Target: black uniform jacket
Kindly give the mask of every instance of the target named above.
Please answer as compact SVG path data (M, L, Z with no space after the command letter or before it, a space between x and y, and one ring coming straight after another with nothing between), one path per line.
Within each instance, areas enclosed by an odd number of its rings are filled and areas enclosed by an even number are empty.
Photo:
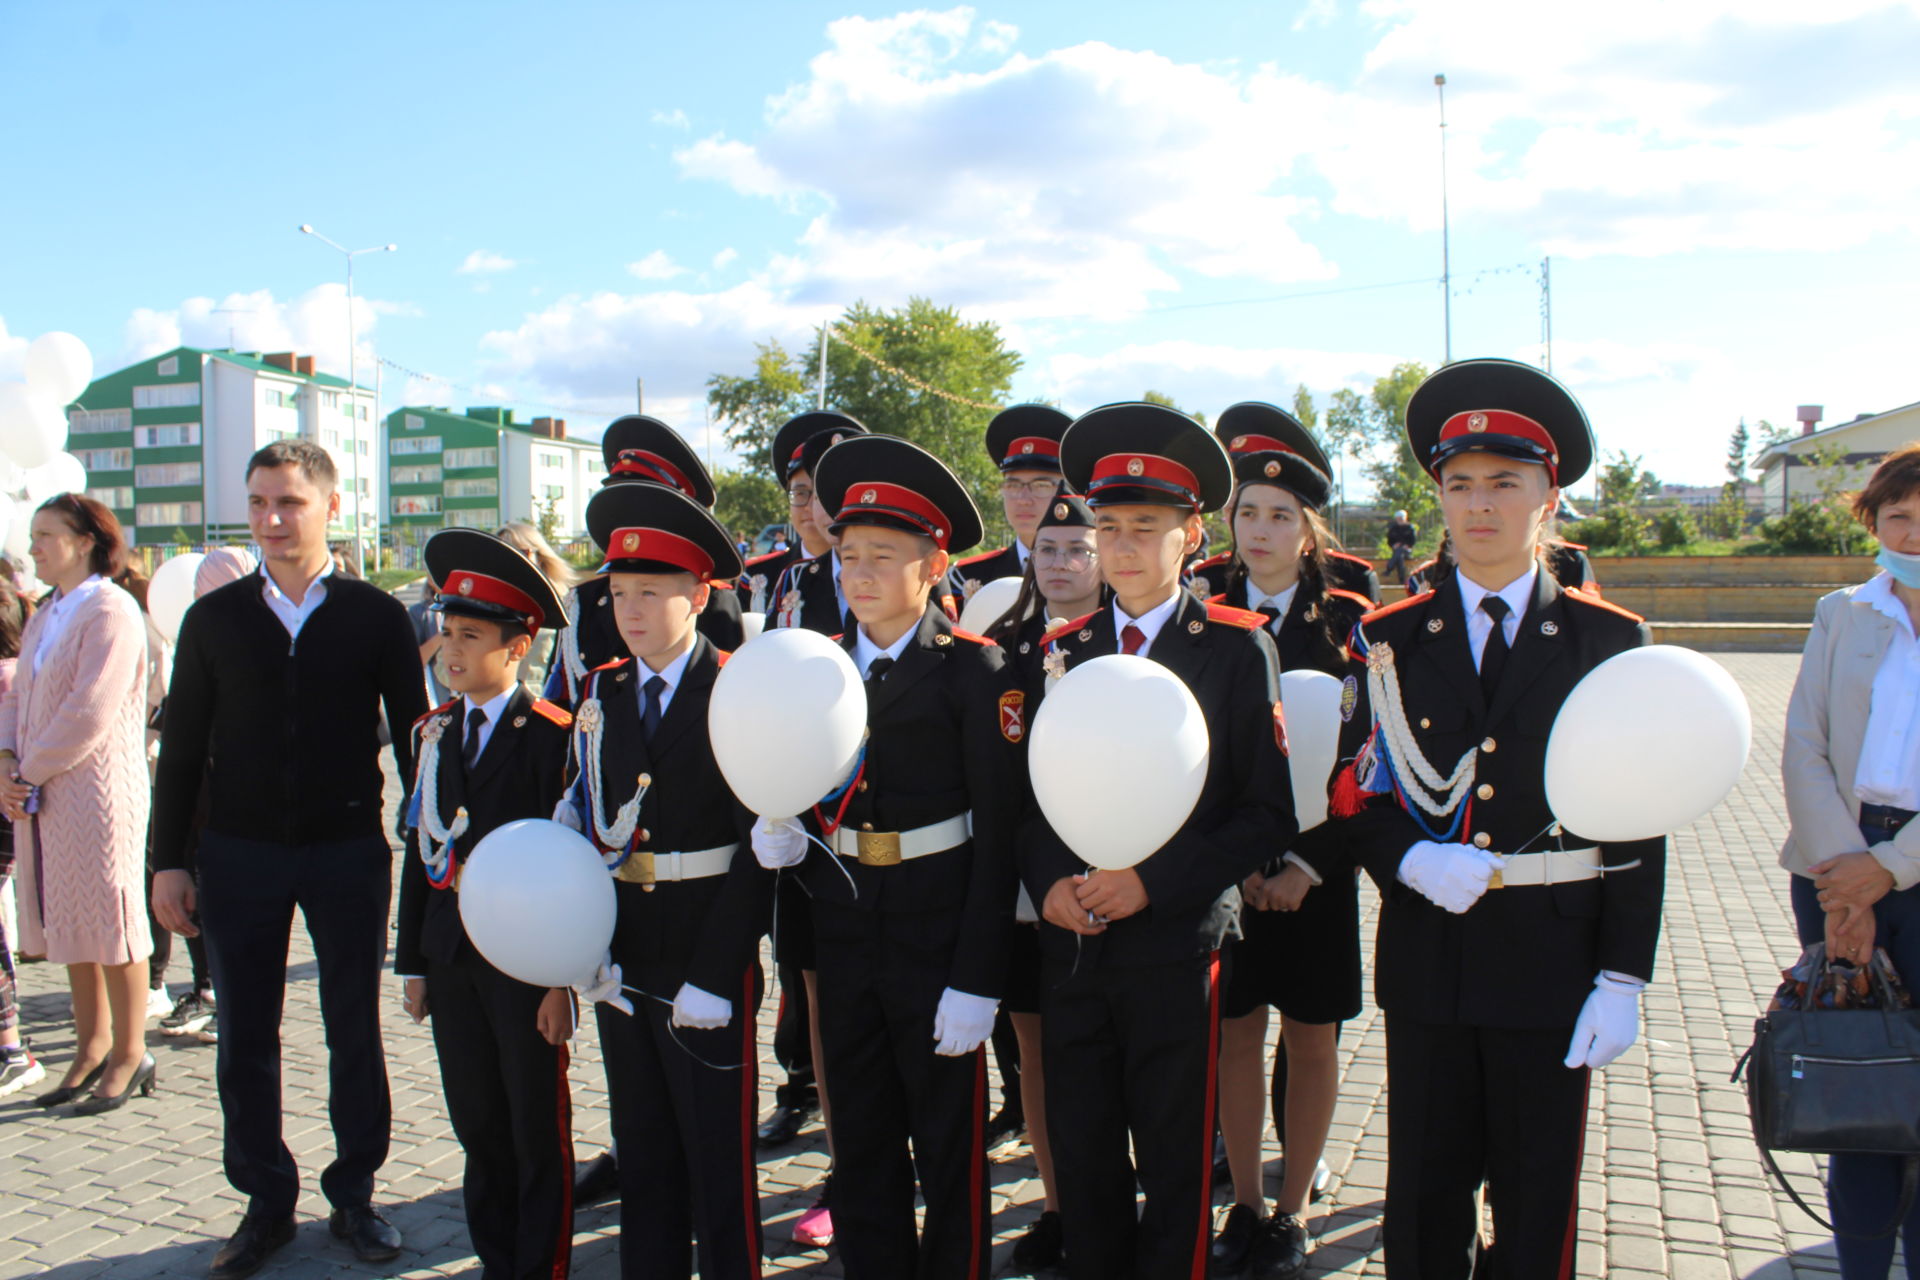
M734 992L770 922L774 875L758 866L749 844L752 816L730 791L714 758L707 728L712 686L727 656L700 636L650 743L645 738L640 688L649 670L630 657L590 672L587 695L598 701L604 726L599 775L604 794L587 797L607 823L633 795L643 773L652 780L638 815L632 848L658 855L738 845L727 874L654 884L652 891L615 875L618 913L611 954L629 978L663 966L709 993L725 997ZM585 733L574 734L576 757L587 749ZM674 991L653 991L663 999L673 999Z
M1427 836L1390 791L1371 797L1362 812L1344 821L1345 840L1380 888L1383 899L1376 960L1376 999L1385 1011L1420 1022L1516 1028L1572 1026L1600 970L1652 977L1664 884L1665 838L1600 846L1604 865L1628 868L1581 882L1491 889L1463 915L1449 914L1395 878L1406 850ZM1593 846L1594 841L1556 826L1545 795L1544 764L1548 737L1562 703L1584 675L1609 657L1647 643L1648 631L1639 617L1580 592L1564 591L1549 573L1541 572L1491 706L1486 706L1472 655L1458 581L1450 574L1437 590L1368 615L1356 633L1356 652L1391 645L1411 736L1442 776L1469 750L1477 750L1476 774L1462 831L1452 837L1505 855ZM1364 733L1379 711L1363 699L1368 711L1349 726Z
M929 604L912 639L883 679L867 684L869 734L861 773L848 798L841 825L851 831L904 832L972 812L972 838L956 848L875 868L810 847L802 882L814 898L872 911L912 913L960 912L948 987L995 999L1003 992L1017 889L1012 845L1026 790L1024 744L1029 717L1001 650L980 637L956 629L938 605ZM838 799L803 816L816 836L841 807ZM851 631L841 641L851 652L856 638Z
M1381 600L1381 587L1376 570L1369 561L1343 552L1328 551L1325 556L1327 586L1361 596L1373 607ZM1222 594L1227 589L1231 566L1231 554L1222 553L1202 561L1191 569L1192 587L1198 595L1211 596Z
M855 625L850 613L842 616L833 576L838 562L830 551L818 557L796 561L787 568L770 590L767 600L766 628L796 625L831 636L850 635ZM956 567L950 569L942 586L935 594L933 601L949 619L956 619L965 593ZM799 606L797 620L789 618L786 603L797 599Z
M571 717L561 706L535 698L523 686L510 697L470 775L461 762L465 700L455 698L415 722L412 732L414 760L420 760L421 732L432 722L441 721L436 777L441 825L451 824L462 806L468 810L469 828L455 843L453 857L462 864L480 840L504 823L527 818L550 818L565 789ZM394 966L398 974L425 975L428 961L449 965L471 949L460 918L456 888L431 888L420 854L424 822L410 825L402 862Z
M958 560L954 567L954 575L961 584L963 597L992 581L1006 577L1019 577L1024 569L1016 544L1010 543L1003 548Z
M1238 917L1240 881L1288 847L1297 834L1278 698L1278 671L1274 648L1259 614L1205 603L1185 590L1146 653L1185 682L1203 713L1211 740L1207 774L1193 813L1175 836L1135 868L1148 892L1149 905L1136 915L1111 923L1101 935L1083 937L1043 922L1042 946L1070 954L1080 944L1079 963L1155 964L1172 962L1217 948ZM1086 872L1086 864L1063 843L1034 804L1020 832L1020 872L1037 909L1057 880ZM1111 606L1049 633L1048 644L1064 653L1065 668L1119 651Z

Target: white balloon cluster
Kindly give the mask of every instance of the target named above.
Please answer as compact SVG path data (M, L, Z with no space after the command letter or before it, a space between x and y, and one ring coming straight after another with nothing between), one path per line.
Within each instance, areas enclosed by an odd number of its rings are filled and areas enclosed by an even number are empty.
M85 344L71 333L50 332L31 342L25 358L25 381L0 383L0 536L0 548L25 568L31 511L57 493L85 491L85 467L71 454L64 451L68 434L66 406L78 400L93 378L93 359Z

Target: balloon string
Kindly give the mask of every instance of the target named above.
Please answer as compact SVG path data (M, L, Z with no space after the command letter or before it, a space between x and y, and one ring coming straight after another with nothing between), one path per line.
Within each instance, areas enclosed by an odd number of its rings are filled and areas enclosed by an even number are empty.
M803 832L812 843L820 847L828 856L828 861L838 869L847 881L855 901L859 898L857 885L850 873L842 863L841 859L829 845L823 840L809 832L805 832L803 827Z

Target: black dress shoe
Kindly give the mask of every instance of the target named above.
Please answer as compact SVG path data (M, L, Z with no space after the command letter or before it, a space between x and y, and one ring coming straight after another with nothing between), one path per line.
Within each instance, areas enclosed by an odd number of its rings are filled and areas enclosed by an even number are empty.
M1209 1275L1219 1280L1240 1276L1246 1269L1253 1245L1263 1226L1262 1216L1250 1205L1236 1204L1230 1208L1224 1224L1212 1243L1210 1251Z
M1010 1106L1002 1109L989 1120L986 1131L986 1149L991 1150L1007 1142L1021 1137L1026 1132L1026 1123L1022 1114Z
M1223 1137L1216 1135L1214 1142L1212 1173L1212 1180L1217 1187L1227 1184L1231 1178L1231 1170Z
M125 1086L117 1095L94 1094L74 1106L73 1114L77 1116L89 1116L116 1110L123 1107L136 1090L144 1097L151 1097L155 1090L157 1067L152 1055L146 1054Z
M369 1204L333 1210L329 1220L329 1230L334 1237L349 1241L357 1259L366 1263L382 1263L396 1258L402 1249L402 1235L378 1210Z
M33 1103L45 1109L64 1105L73 1101L91 1088L99 1079L106 1069L106 1063L104 1059L76 1083L70 1086L65 1085L35 1097Z
M1012 1262L1017 1271L1030 1275L1042 1269L1060 1265L1064 1258L1062 1225L1059 1213L1055 1211L1043 1211L1040 1217L1016 1243L1012 1252Z
M292 1214L272 1216L250 1212L244 1216L237 1231L216 1254L209 1270L209 1280L240 1280L255 1273L275 1251L292 1241L295 1235L295 1223Z
M575 1177L573 1201L576 1208L589 1206L614 1197L618 1192L618 1166L615 1154L611 1149L594 1157L585 1164L578 1167Z
M1250 1280L1298 1280L1306 1274L1308 1254L1308 1237L1303 1223L1295 1216L1275 1213L1261 1228L1251 1250L1249 1274Z
M783 1104L778 1106L757 1129L757 1144L763 1148L774 1148L786 1146L794 1141L806 1124L817 1112L816 1108Z

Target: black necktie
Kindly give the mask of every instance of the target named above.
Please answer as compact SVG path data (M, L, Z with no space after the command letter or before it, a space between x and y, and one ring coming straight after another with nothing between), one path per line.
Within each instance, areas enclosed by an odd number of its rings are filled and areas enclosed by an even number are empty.
M867 673L867 682L876 683L884 679L888 672L894 664L895 660L887 655L883 654L873 659L870 664Z
M653 737L662 717L661 695L666 687L666 683L662 677L656 674L650 677L642 686L644 694L643 721L644 734L649 743Z
M1484 697L1490 703L1497 688L1509 653L1509 647L1503 623L1510 612L1510 605L1500 596L1490 594L1482 598L1480 607L1492 620L1493 625L1483 650L1479 672Z
M482 731L487 722L487 714L482 708L474 707L469 712L467 719L467 730L461 756L464 768L471 772L478 759L481 751Z
M1259 606L1257 610L1266 620L1267 629L1271 632L1277 629L1275 625L1281 616L1280 611L1271 599Z

